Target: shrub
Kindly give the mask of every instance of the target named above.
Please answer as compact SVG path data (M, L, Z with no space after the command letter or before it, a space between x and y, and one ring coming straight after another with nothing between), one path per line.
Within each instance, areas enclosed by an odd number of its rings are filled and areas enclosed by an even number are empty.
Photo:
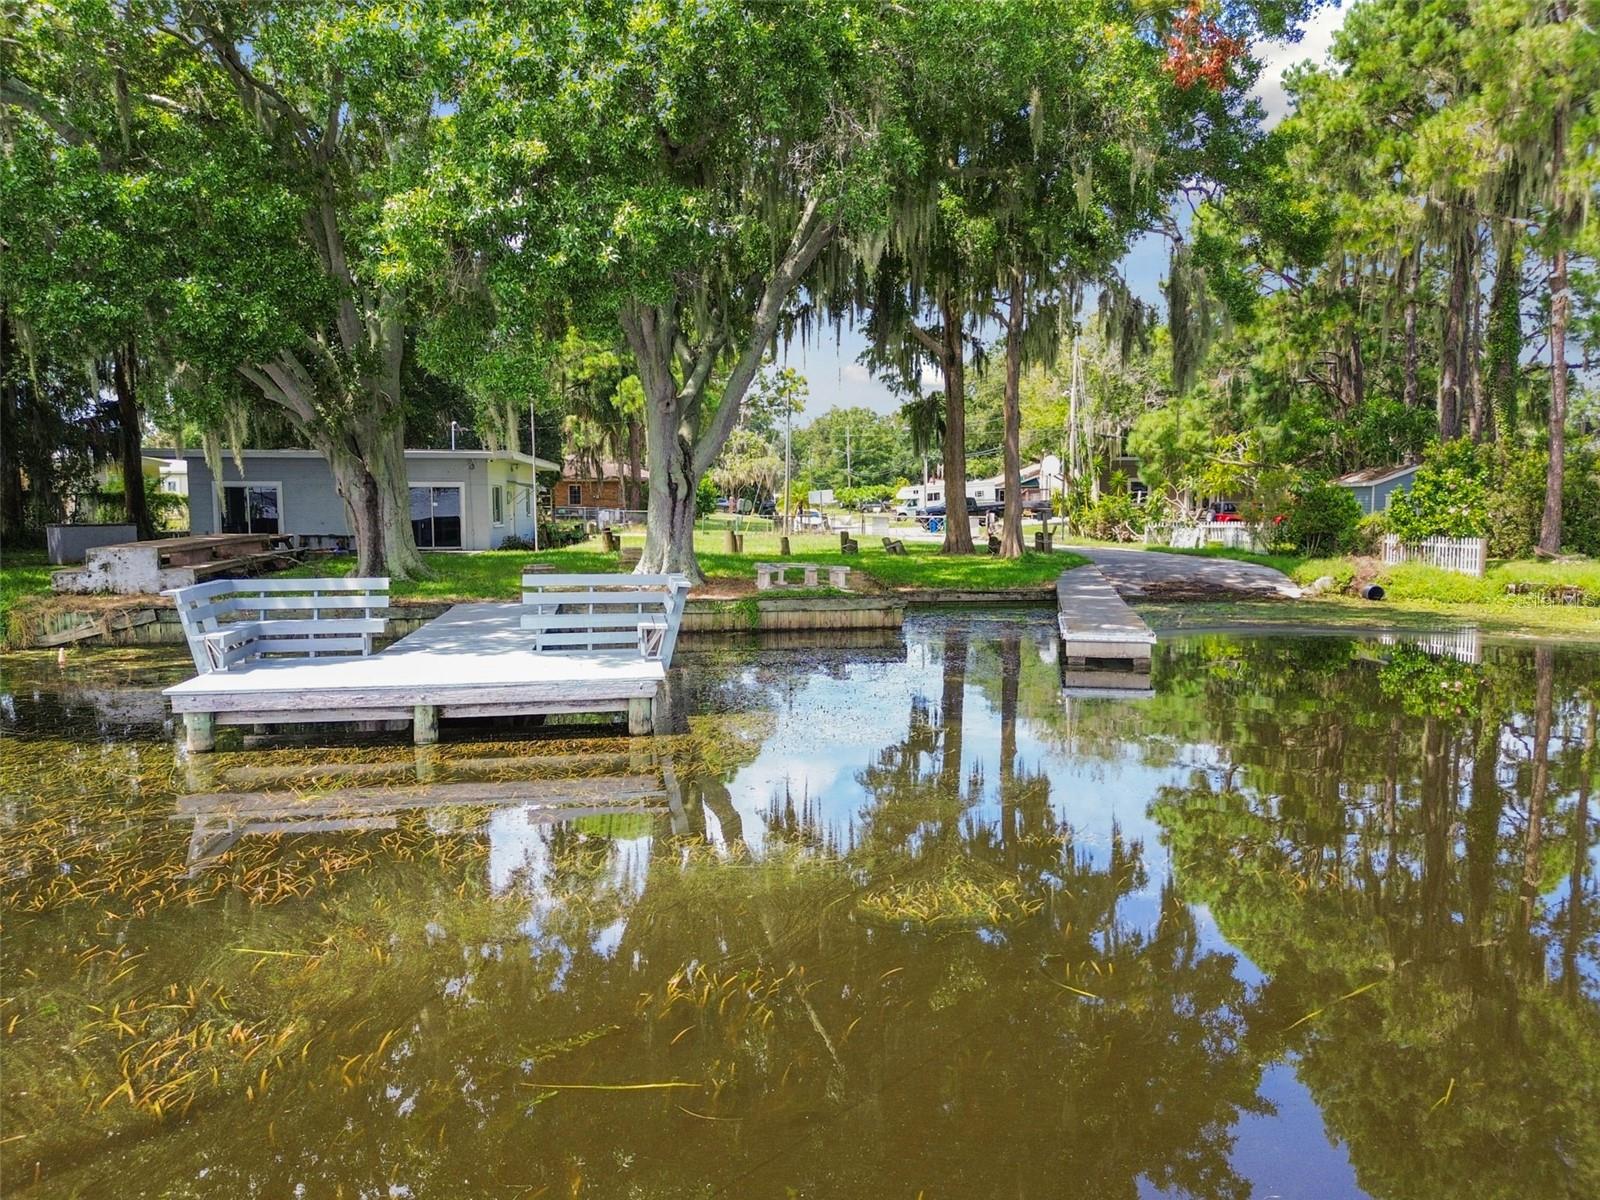
M709 515L716 510L717 490L715 485L709 474L702 477L697 486L695 500L695 512L697 518Z
M1489 553L1492 558L1513 559L1530 557L1537 542L1543 512L1547 477L1548 452L1542 449L1504 452L1494 470L1495 484L1487 498L1492 519L1489 535ZM1591 556L1600 556L1600 458L1584 447L1568 451L1565 464L1563 496L1563 549Z
M1379 553L1383 537L1390 531L1387 515L1380 512L1365 515L1358 521L1354 536L1353 553L1365 555L1375 555Z
M1434 536L1484 537L1490 528L1487 456L1465 438L1433 446L1414 477L1411 491L1393 494L1388 513L1389 530L1410 543Z
M1296 487L1282 531L1285 539L1302 553L1322 555L1347 553L1355 546L1357 526L1362 517L1360 504L1351 490L1330 482L1316 481Z
M502 539L497 548L504 551L514 550L523 551L531 551L535 549L531 541L516 535L508 535Z

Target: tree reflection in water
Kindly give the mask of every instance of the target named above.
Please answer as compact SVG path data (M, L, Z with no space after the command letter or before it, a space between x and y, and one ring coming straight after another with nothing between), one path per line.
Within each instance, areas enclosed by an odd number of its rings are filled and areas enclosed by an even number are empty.
M748 650L691 659L673 698L687 733L641 746L602 740L444 747L419 759L396 747L217 755L204 765L223 777L188 781L160 742L78 742L40 728L2 745L9 819L4 881L10 983L5 996L7 1174L44 1195L531 1195L1250 1195L1233 1146L1242 1118L1271 1119L1262 1073L1287 1061L1373 1195L1596 1195L1597 901L1592 871L1596 656L1492 646L1477 664L1352 639L1191 638L1161 647L1153 701L1061 703L1039 625L956 621L913 622L906 652ZM1093 808L1094 764L1143 764L1148 807L1172 860ZM786 737L833 763L874 730L882 739L823 796L785 774L754 793L752 763ZM236 830L241 816L264 827L190 857L199 818Z

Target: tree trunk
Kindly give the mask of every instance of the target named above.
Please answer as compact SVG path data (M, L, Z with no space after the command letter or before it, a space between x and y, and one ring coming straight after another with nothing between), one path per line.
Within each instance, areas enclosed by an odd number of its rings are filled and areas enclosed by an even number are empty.
M1004 387L1003 482L1004 489L1002 531L999 554L1002 558L1019 559L1023 553L1021 525L1022 518L1020 460L1020 383L1024 310L1024 289L1020 276L1014 276L1010 289Z
M1566 340L1570 301L1566 242L1568 218L1564 205L1561 176L1563 171L1566 134L1566 111L1563 105L1556 112L1551 170L1556 192L1553 205L1557 236L1551 278L1551 376L1549 418L1549 457L1545 500L1536 550L1540 555L1559 555L1562 539L1565 439L1565 425L1568 403L1568 374L1566 360ZM1565 3L1558 3L1556 20L1565 20Z
M345 503L357 561L355 570L356 576L367 578L385 575L385 561L382 514L377 483L351 444L328 438L313 438L313 444L328 461L337 493Z
M1475 233L1471 241L1471 253L1468 280L1468 309L1467 324L1462 341L1460 375L1464 395L1468 404L1468 435L1476 445L1492 434L1492 417L1486 410L1486 395L1484 390L1481 363L1482 329L1482 292L1481 283L1483 238Z
M626 505L631 510L636 511L643 507L641 500L641 486L642 432L640 423L637 417L629 416L627 427L627 445L628 455L627 492Z
M1452 265L1446 305L1437 407L1439 438L1444 441L1452 440L1460 434L1462 387L1461 371L1462 345L1466 335L1465 311L1468 268L1467 238L1464 230L1453 236L1451 245Z
M1420 239L1413 253L1401 263L1405 277L1403 383L1403 403L1407 409L1416 408L1420 402L1420 389L1418 365L1419 355L1417 327L1418 315L1418 293L1421 269L1421 244Z
M22 456L19 452L18 435L22 404L22 382L16 357L16 347L8 308L0 301L0 546L15 548L29 534L26 495L23 482ZM34 487L38 489L41 481L35 480Z
M670 396L664 404L647 394L646 411L649 467L646 544L637 568L638 574L683 573L693 584L705 581L694 548L696 484L692 468L693 449L672 420Z
M155 531L144 488L142 456L142 434L137 396L137 361L133 342L130 338L117 347L112 354L113 381L117 402L121 467L123 479L125 512L128 522L135 525L140 539L154 538Z
M941 364L945 396L946 419L942 448L946 505L945 534L941 552L947 554L972 554L974 548L966 504L964 348L961 325L963 313L953 297L946 295L941 301L943 360Z
M1490 300L1486 354L1486 389L1496 437L1512 439L1517 433L1519 364L1522 341L1521 333L1520 290L1522 271L1522 253L1519 234L1514 224L1508 223L1496 249L1496 270Z
M395 419L371 431L364 440L365 464L372 481L376 500L384 573L393 579L426 577L430 573L417 547L411 517L409 482L404 455L404 430L402 421ZM463 510L460 516L464 545L466 540L467 516L465 508L471 489L462 489Z

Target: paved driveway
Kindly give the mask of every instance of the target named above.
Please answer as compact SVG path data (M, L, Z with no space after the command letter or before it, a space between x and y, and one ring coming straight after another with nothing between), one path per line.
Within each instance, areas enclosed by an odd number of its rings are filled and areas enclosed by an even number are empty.
M1301 590L1289 577L1269 567L1226 559L1166 553L1155 550L1069 545L1064 548L1087 557L1100 566L1107 579L1126 597L1231 593L1255 596L1299 598Z

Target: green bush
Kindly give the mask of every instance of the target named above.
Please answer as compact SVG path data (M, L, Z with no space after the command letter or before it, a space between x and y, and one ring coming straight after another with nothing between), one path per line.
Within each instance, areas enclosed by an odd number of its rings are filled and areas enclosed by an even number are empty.
M1543 514L1547 476L1548 453L1545 449L1509 450L1500 455L1494 469L1495 482L1488 499L1492 522L1488 536L1490 558L1511 559L1530 557L1537 542ZM1586 447L1570 450L1566 457L1563 485L1563 549L1591 556L1600 556L1600 457Z
M1323 555L1347 553L1355 547L1357 526L1363 516L1360 504L1350 489L1325 481L1313 481L1296 487L1282 530L1283 537L1302 553Z
M1390 530L1408 543L1435 536L1484 537L1490 528L1489 503L1489 466L1486 455L1464 438L1433 446L1416 473L1410 491L1393 494L1387 516Z
M1379 512L1365 515L1357 522L1354 538L1353 553L1365 555L1375 555L1379 553L1383 537L1390 532L1387 514Z
M715 511L718 494L714 483L709 475L702 476L697 486L695 500L695 510L697 518L706 516Z
M1125 478L1118 472L1111 477L1111 486L1102 492L1098 499L1090 500L1087 491L1067 500L1065 518L1070 530L1080 536L1101 540L1132 541L1148 519L1127 489Z

